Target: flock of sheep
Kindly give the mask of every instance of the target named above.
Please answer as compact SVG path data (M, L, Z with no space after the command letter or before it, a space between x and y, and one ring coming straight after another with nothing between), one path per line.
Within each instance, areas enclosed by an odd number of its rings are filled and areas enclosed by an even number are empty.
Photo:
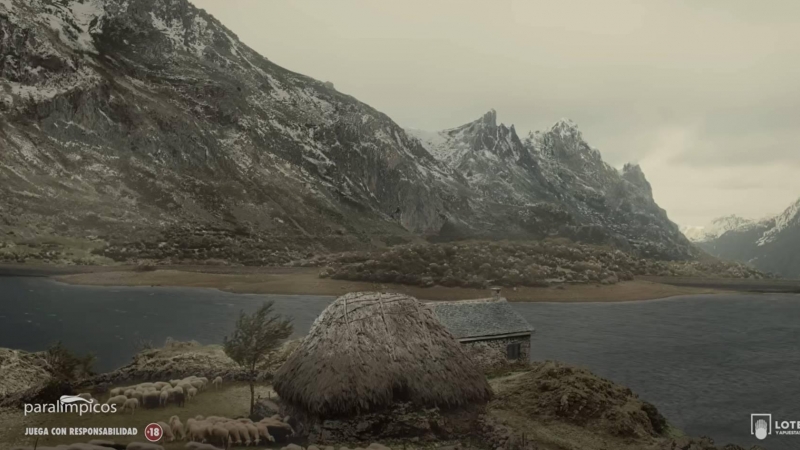
M222 377L217 377L211 382L205 377L191 376L180 380L175 380L143 383L127 387L114 388L109 391L110 397L105 403L116 405L120 408L119 412L129 411L132 415L139 406L148 408L165 407L171 403L182 406L188 401L192 400L200 391L205 390L209 385L219 388L222 384ZM90 394L83 393L78 396L85 398L91 398Z
M185 440L191 442L207 443L227 448L234 445L258 445L262 442L275 442L275 437L270 433L270 429L281 434L280 437L286 437L294 434L294 430L277 415L265 418L257 422L247 418L232 419L218 416L211 416L207 417L199 416L188 419L184 425L177 416L172 416L168 423L158 422L164 430L164 436L163 441L168 443L177 440Z
M280 439L294 435L294 430L287 420L277 415L255 422L247 418L231 419L218 416L197 416L189 419L183 424L179 417L174 415L166 422L161 421L157 422L163 430L163 437L159 443L171 443L177 441L187 441L185 448L192 450L219 450L218 446L225 449L235 445L249 446L275 442L274 434ZM105 403L119 406L117 411L134 413L139 407L153 408L164 407L171 403L181 406L209 387L221 388L223 380L220 376L210 381L205 377L190 376L179 380L148 382L130 386L114 388L109 391L109 398ZM87 443L79 443L49 447L38 447L37 450L105 450L114 449L137 450L163 450L162 446L154 443L140 442L132 442L126 445L100 440L94 440ZM95 401L89 393L82 393L77 395L85 399ZM21 450L29 448L17 447Z
M294 430L277 415L256 422L246 418L232 419L216 416L203 417L199 416L188 419L184 425L178 416L172 416L168 422L157 422L162 428L164 432L161 443L169 443L179 440L187 440L185 448L191 450L216 450L225 449L235 445L258 445L262 442L276 442L269 429L272 428L275 433L281 433L281 438L294 435ZM87 443L78 443L53 447L37 447L37 450L105 450L114 449L137 450L164 450L162 446L158 444L145 442L131 442L125 446L108 441L94 440ZM30 450L30 447L16 447L11 450Z

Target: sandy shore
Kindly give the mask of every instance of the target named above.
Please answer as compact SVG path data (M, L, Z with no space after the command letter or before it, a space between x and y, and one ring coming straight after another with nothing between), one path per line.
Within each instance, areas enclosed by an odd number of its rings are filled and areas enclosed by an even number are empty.
M213 288L235 293L317 295L337 296L351 291L379 290L405 293L424 300L451 300L487 297L490 292L480 289L436 287L425 288L413 286L337 280L318 278L318 268L279 268L255 270L245 270L241 273L233 273L227 268L183 268L179 270L173 269L139 272L129 270L109 271L91 271L84 273L53 275L56 280L70 284L104 286L171 286ZM675 296L720 293L724 290L700 287L677 286L651 281L638 280L612 285L575 285L546 288L521 287L503 289L503 295L511 301L542 302L612 302L657 299Z

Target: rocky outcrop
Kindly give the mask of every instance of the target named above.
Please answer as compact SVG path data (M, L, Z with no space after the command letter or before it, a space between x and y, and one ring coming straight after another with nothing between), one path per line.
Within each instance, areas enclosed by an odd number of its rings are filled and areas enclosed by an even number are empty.
M42 353L32 353L4 348L0 348L0 373L3 375L0 378L0 398L14 395L28 390L32 388L34 384L44 382L51 378L51 373L47 362Z
M662 436L667 430L666 419L658 413L655 407L641 400L630 390L599 377L586 370L551 361L533 364L528 371L508 383L504 389L497 393L496 399L492 403L492 407L515 411L525 416L567 422L599 432L621 437L642 438Z
M10 406L25 403L30 403L39 398L58 398L60 394L70 393L71 388L68 383L53 383L53 378L50 366L43 353L32 353L4 348L0 348L0 400L0 406Z
M221 345L202 345L193 341L189 342L169 341L161 348L143 350L135 355L132 362L114 371L98 375L84 382L85 385L108 385L133 381L161 381L188 377L193 375L212 379L219 376L225 380L238 381L247 381L250 377L248 372L227 356ZM270 380L272 375L285 361L297 345L299 341L286 341L281 347L266 358L267 363L258 370L256 381Z
M656 407L642 400L629 389L598 376L586 370L555 361L533 362L527 370L491 380L497 397L488 405L487 415L481 419L479 428L482 438L497 448L580 448L584 450L598 450L610 448L629 450L745 450L735 445L716 446L712 439L705 437L696 438L683 436L681 432L672 428ZM758 446L750 450L761 450Z

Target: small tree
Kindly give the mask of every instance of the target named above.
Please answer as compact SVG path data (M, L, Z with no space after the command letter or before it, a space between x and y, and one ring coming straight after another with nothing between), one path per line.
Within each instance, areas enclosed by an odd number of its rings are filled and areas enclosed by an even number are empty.
M250 402L250 414L253 414L255 399L254 387L257 367L264 363L263 359L271 352L277 348L281 341L289 337L293 331L292 319L283 317L272 310L274 302L266 301L253 313L248 315L241 311L234 332L230 337L225 336L223 343L225 353L239 365L248 370L250 391L251 395Z
M47 349L44 356L51 369L53 376L59 380L64 381L76 381L90 376L94 374L93 368L96 358L94 354L90 353L83 356L79 356L65 347L61 341L57 341Z

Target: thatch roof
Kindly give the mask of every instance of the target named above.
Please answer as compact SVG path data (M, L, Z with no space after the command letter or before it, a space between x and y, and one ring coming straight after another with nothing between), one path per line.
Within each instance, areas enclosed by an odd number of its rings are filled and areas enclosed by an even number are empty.
M276 373L273 386L283 401L291 407L311 416L323 417L344 416L383 409L397 402L409 401L420 406L459 407L472 403L483 403L491 398L491 390L484 376L466 355L451 333L438 321L430 309L412 297L400 294L374 293L350 293L339 298L326 308L314 323L303 343Z

